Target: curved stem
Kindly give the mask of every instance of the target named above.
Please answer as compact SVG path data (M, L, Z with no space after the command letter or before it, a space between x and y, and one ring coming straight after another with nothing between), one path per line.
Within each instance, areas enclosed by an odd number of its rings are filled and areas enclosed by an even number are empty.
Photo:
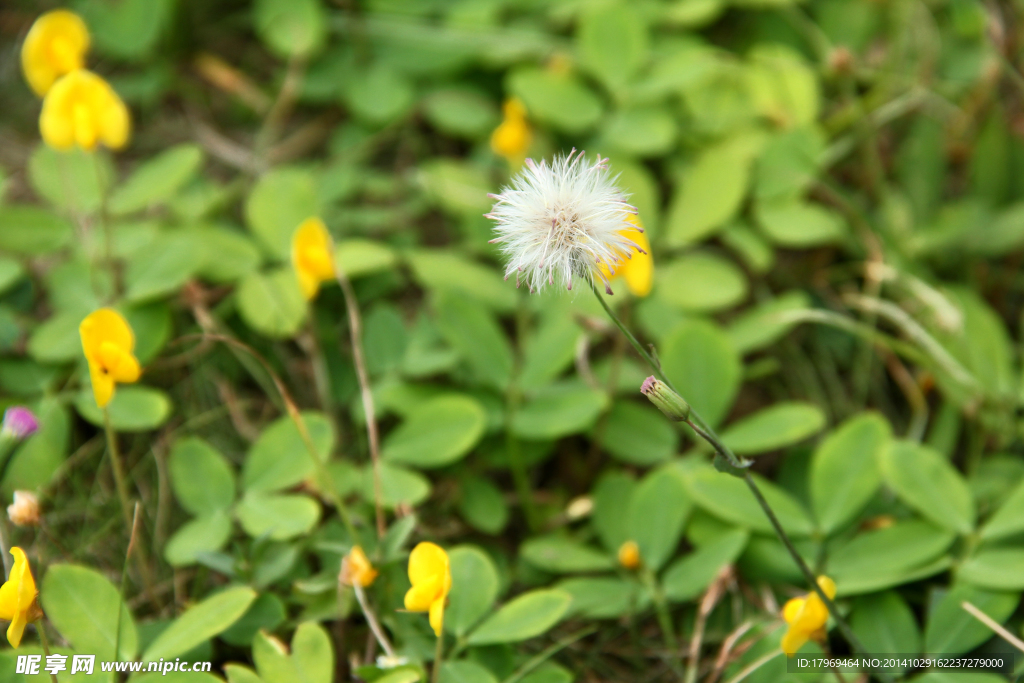
M840 614L835 604L818 584L817 578L797 551L757 484L748 471L744 471L742 477L769 520L779 538L782 542L802 573L826 606L837 626L852 647L866 655L867 651ZM691 419L686 423L734 467L743 467L742 461L721 440L712 428L693 411L691 405ZM660 380L676 391L669 379L665 376L660 367L632 334L622 324L595 287L593 291L611 319L650 366ZM885 681L890 681L891 677L883 671L877 671L878 675Z
M431 683L439 683L443 651L443 625L442 627L441 633L437 638L435 653L435 656L432 668Z

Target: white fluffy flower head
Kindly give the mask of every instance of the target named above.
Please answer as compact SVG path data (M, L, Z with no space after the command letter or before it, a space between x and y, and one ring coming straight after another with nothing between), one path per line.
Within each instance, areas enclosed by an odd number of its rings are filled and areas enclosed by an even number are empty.
M522 276L532 293L556 282L572 290L574 276L591 283L595 276L601 279L607 293L612 294L607 278L633 251L644 252L639 246L623 235L623 231L634 227L626 218L637 210L628 204L626 195L617 187L608 169L607 160L599 157L592 163L574 149L566 156L557 156L549 166L543 159L539 164L527 158L525 167L499 195L489 195L497 201L488 217L496 222L494 239L507 259L505 279L515 272L518 287Z

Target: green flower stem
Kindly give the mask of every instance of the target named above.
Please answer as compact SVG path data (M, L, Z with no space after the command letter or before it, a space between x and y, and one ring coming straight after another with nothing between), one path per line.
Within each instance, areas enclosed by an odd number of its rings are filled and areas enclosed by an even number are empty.
M48 639L45 633L45 629L41 619L37 619L34 623L35 626L40 638L40 642L45 655L48 659L51 655L51 652ZM59 683L55 673L50 673L52 683Z
M749 472L744 469L742 477L768 518L774 529L801 572L824 603L839 629L853 648L864 655L867 651L840 614L835 604L820 587L814 574L797 551ZM745 464L724 444L712 428L705 423L691 406L690 420L686 422L701 437L706 441L732 466L738 468L745 468ZM596 296L610 318L654 371L657 377L675 391L674 386L651 356L629 330L624 327L597 289L593 288ZM891 678L886 672L878 671L879 676L889 682Z
M119 449L116 434L112 426L108 407L103 407L103 414L105 435L115 481L115 485L122 509L123 519L126 529L131 533L132 526L131 501L127 486L123 463Z
M444 633L443 628L443 617L442 619L442 625L441 634L437 636L435 655L432 668L431 683L439 683L440 679L440 674L442 661Z
M665 661L680 680L684 680L685 672L681 669L677 660L678 641L675 634L670 612L662 590L653 571L646 566L642 566L639 573L642 580L650 594L668 654Z

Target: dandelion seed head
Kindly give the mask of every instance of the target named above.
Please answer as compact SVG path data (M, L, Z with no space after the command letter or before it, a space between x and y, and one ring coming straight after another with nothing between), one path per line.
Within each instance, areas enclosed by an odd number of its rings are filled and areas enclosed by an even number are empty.
M506 277L514 273L526 284L531 293L540 291L547 285L557 284L571 290L576 276L590 283L597 276L611 294L607 275L614 275L617 267L639 246L621 233L631 227L626 218L637 211L627 203L627 197L616 185L617 176L611 176L606 160L598 155L595 162L586 158L584 152L573 149L568 155L555 157L551 164L527 159L524 168L500 194L491 196L497 201L487 217L495 221L496 236L491 242L500 245L500 250L506 258ZM603 263L608 269L599 268Z

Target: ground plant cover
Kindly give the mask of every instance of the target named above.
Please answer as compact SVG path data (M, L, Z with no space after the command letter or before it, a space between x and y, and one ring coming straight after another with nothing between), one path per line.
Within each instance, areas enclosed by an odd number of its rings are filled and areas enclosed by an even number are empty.
M821 683L999 683L1024 670L1024 329L1024 4L1015 0L7 0L0 7L0 494L3 498L0 681L175 683ZM926 658L1015 656L1004 671L951 671ZM794 673L799 657L837 657L841 664ZM908 657L881 666L863 655Z

